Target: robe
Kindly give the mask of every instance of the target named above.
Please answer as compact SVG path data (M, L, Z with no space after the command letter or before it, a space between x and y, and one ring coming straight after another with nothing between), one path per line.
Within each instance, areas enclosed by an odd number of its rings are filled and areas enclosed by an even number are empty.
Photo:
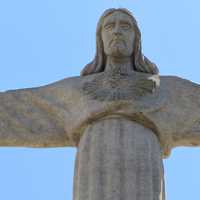
M178 146L200 146L200 86L189 81L176 77L160 77L160 88L155 88L150 75L143 73L133 72L129 74L111 74L104 72L83 77L74 77L62 80L55 83L37 88L32 88L2 92L0 94L0 146L9 146L46 147L69 146L78 147L76 159L74 182L74 200L165 200L164 183L164 176L162 159L169 155L171 149Z
M79 144L75 170L74 187L74 200L107 200L111 199L120 200L164 200L163 168L161 152L159 141L153 132L137 123L127 119L117 116L110 116L99 120L87 127Z

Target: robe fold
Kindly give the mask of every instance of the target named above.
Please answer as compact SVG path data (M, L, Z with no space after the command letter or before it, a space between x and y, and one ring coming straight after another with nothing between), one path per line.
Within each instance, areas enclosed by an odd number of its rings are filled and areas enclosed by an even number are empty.
M200 146L200 85L177 77L160 77L160 87L155 90L153 82L149 79L152 75L136 72L132 72L126 75L103 72L83 77L74 77L66 79L42 87L0 92L0 146L9 146L46 147L69 146L78 147L74 180L74 200L164 200L164 176L162 159L169 155L171 149L178 146Z
M163 168L161 151L159 141L153 132L137 123L118 116L109 116L88 126L79 144L76 162L74 184L74 200L164 200Z

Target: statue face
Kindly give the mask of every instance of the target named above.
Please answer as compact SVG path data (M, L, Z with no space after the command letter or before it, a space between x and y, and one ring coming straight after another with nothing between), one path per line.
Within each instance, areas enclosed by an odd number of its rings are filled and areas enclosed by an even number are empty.
M128 15L124 13L119 11L115 11L115 12L109 15L105 18L103 23L102 26L102 33L101 31L104 48L104 52L107 56L122 57L130 57L133 52L134 43L135 39L135 33L134 26L132 20Z

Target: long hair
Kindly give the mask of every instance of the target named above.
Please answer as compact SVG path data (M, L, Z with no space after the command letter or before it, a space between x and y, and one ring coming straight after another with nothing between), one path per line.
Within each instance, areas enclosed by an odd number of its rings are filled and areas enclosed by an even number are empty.
M126 14L132 19L136 36L135 39L132 57L133 69L135 71L146 73L154 74L158 74L160 72L159 71L155 64L153 63L146 57L142 54L141 41L141 33L137 24L136 20L133 16L131 12L126 9L122 8L117 9L113 8L109 9L107 9L100 18L100 19L97 25L96 36L96 54L94 59L90 63L85 66L81 72L81 76L83 76L95 73L103 72L105 68L106 60L106 56L104 52L103 45L103 43L101 35L102 25L105 18L109 15L117 11L118 11L122 12Z

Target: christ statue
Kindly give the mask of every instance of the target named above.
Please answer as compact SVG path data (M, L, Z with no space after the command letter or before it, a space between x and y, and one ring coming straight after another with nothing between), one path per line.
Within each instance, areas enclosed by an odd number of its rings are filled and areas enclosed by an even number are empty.
M165 200L165 187L164 180L163 159L169 156L172 148L180 146L200 146L200 86L182 78L171 76L160 76L156 65L143 55L141 45L141 34L136 21L132 14L126 9L109 9L105 11L98 22L96 34L96 54L94 60L84 67L80 76L68 78L42 87L5 91L0 93L0 146L46 147L76 147L77 151L75 168L73 200Z

